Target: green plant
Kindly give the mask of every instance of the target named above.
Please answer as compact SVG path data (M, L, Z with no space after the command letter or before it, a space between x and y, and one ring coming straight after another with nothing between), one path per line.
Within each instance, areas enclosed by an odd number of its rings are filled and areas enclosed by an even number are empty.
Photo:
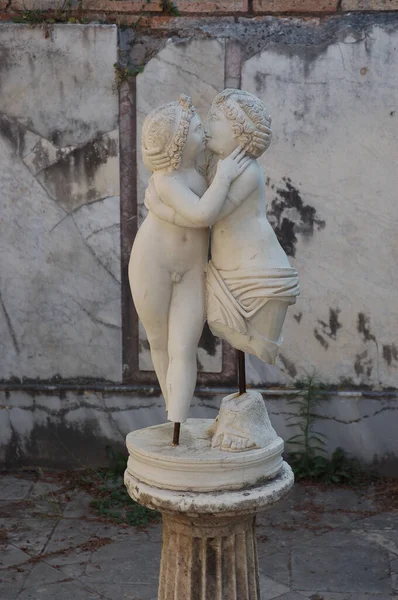
M115 450L110 446L106 446L106 455L109 461L109 467L105 470L104 475L105 479L111 479L115 480L120 477L123 477L127 464L127 456L123 453Z
M45 22L46 17L42 10L38 9L34 10L25 10L19 15L13 17L13 22L17 23L21 23L28 24L34 26Z
M29 24L32 26L39 25L49 25L59 23L66 23L75 24L88 22L88 18L81 18L81 12L82 6L80 1L77 7L74 7L71 0L63 0L59 5L54 8L46 10L37 9L31 10L24 10L19 14L13 17L13 22Z
M294 472L297 482L304 479L319 482L331 484L356 484L363 480L364 474L361 465L356 459L348 457L342 448L338 447L333 453L330 459L323 456L313 456L307 460L303 460L303 454L298 452L289 454L288 461Z
M335 449L329 462L329 468L327 472L328 482L334 483L343 482L355 484L362 480L364 474L363 467L357 459L348 457L342 448L339 447Z
M128 65L124 66L119 63L115 63L114 66L116 81L117 87L119 88L121 84L125 81L129 80L131 78L135 77L144 70L144 66Z
M153 522L157 522L161 516L158 513L138 504L128 494L123 482L123 477L127 464L127 456L121 452L115 451L112 447L108 446L106 452L109 462L109 467L100 470L95 474L100 478L101 484L96 481L96 495L99 497L90 503L91 508L100 516L108 519L116 523L125 523L136 526L143 525ZM92 478L92 473L89 471L88 479Z
M302 390L290 400L289 405L298 407L298 416L288 417L298 419L293 423L289 423L287 427L292 427L299 428L300 432L286 441L291 445L297 445L299 448L298 452L292 454L301 454L305 469L310 461L316 456L316 452L324 452L325 441L326 435L314 432L314 423L320 416L316 411L323 398L319 395L320 387L315 375L315 373L307 375L305 380L297 382L296 387Z
M300 432L286 441L293 446L297 446L297 450L289 453L287 459L293 470L297 481L305 479L327 483L357 483L362 476L363 472L360 463L355 459L348 458L342 448L336 448L330 459L325 456L325 448L327 436L315 430L315 422L323 417L317 410L323 401L322 386L314 374L307 374L306 378L296 384L300 390L289 403L294 406L298 407L298 414L289 418L295 418L295 423L289 423L288 427L298 428Z
M145 525L149 523L159 522L160 514L137 503L131 499L126 490L122 485L112 489L105 485L101 488L105 493L104 497L97 500L93 500L90 505L99 516L107 518L116 523L126 523L135 526Z
M172 0L163 0L162 4L163 10L163 12L169 15L178 16L180 15L180 13L177 6L176 6Z

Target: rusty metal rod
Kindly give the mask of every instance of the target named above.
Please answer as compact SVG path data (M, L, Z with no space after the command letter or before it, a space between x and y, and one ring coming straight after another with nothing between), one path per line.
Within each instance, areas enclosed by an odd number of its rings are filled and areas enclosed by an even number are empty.
M245 354L243 351L237 350L238 372L239 395L246 393L246 383L245 362Z
M172 445L174 446L178 446L179 445L180 429L181 423L175 421L174 426L173 441Z

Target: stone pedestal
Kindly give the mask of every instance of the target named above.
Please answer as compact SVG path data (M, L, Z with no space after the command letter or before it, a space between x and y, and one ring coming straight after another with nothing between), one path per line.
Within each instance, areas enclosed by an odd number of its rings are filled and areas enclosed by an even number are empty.
M173 516L164 512L163 519L163 546L158 598L163 600L170 599L212 599L216 600L259 599L258 570L255 531L255 517L252 515L244 517L215 517L211 515L203 515L196 517Z
M166 488L161 474L161 485L157 485L153 478L157 470L152 468L157 453L150 441L151 436L143 437L145 429L128 435L130 457L125 476L125 483L130 496L139 503L161 512L163 519L163 541L158 600L260 600L255 530L255 515L281 499L292 487L294 479L291 469L286 463L282 463L276 476L269 480L264 479L253 485L241 485L240 489L219 490L216 468L210 491L209 480L205 483L207 491L188 491ZM168 436L167 448L158 447L159 459L171 461L170 472L178 472L178 465L182 458L182 445L174 449L175 461L172 460L173 450L170 444L171 436ZM192 473L197 469L197 486L202 473L207 477L207 469L201 465L202 452L198 452L197 462L195 466L195 452L192 446L185 449L185 456L189 455ZM143 464L145 453L147 457L151 483L144 482L135 472L135 465L140 474L144 473ZM224 462L220 451L211 448L211 439L207 442L214 461ZM248 459L246 455L262 450L254 450L235 454L235 461L240 459L243 465ZM172 423L147 430L160 429L172 434ZM191 428L204 428L198 419L198 423L190 423ZM140 453L140 459L135 463L134 450ZM148 439L146 452L144 448L144 439ZM192 438L192 443L195 447L196 438ZM177 484L171 480L170 487Z

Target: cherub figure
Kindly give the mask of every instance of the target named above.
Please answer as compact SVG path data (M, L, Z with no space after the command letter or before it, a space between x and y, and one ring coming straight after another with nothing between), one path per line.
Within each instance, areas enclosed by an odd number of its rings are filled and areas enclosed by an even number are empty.
M288 306L294 303L299 292L298 273L291 266L266 216L265 179L263 170L257 160L269 146L271 139L271 119L263 103L250 93L241 90L227 89L216 96L209 112L206 127L207 148L213 153L208 175L209 182L213 177L214 166L218 160L242 146L250 160L250 164L232 184L220 211L203 213L203 224L212 225L211 236L211 260L207 266L207 320L210 328L214 334L226 340L234 347L257 356L266 363L273 364L282 339L281 333ZM146 197L146 203L160 218L175 222L176 218L190 219L186 200L180 209L163 206L153 186L149 186ZM222 446L224 437L229 439L229 445L241 449L253 445L249 431L244 435L245 441L237 440L237 430L235 425L234 430L222 436L218 430L216 437ZM239 401L235 398L234 415L235 424Z
M208 249L208 237L207 218L215 219L226 198L231 184L245 169L250 161L240 148L235 148L230 157L220 161L212 183L207 190L207 180L195 169L195 161L205 144L203 126L188 96L181 95L178 102L171 102L156 109L147 116L143 125L142 142L142 152L144 163L153 173L151 183L161 205L173 211L175 218L166 221L159 218L150 210L138 232L133 245L129 266L129 279L133 298L137 312L145 328L150 346L152 359L165 401L169 420L180 422L186 421L197 378L196 351L205 320L205 273ZM182 211L185 205L189 206L192 223L187 227L183 218L175 216Z

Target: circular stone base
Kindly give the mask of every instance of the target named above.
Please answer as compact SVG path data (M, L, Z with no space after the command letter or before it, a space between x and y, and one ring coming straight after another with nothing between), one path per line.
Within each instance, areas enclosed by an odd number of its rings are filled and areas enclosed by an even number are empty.
M254 485L275 477L282 468L283 461L281 455L284 445L282 439L278 437L263 448L232 453L212 448L210 428L214 421L207 419L188 419L181 427L180 446L172 446L173 430L173 422L143 429L129 433L126 440L127 447L130 455L126 473L141 482L162 489L181 491L207 492L216 490L237 490Z
M124 480L129 495L137 502L147 507L167 514L180 515L191 518L195 516L202 517L207 516L216 519L217 517L228 518L240 515L253 515L266 509L285 497L294 484L294 477L291 467L283 461L281 470L275 478L252 487L246 487L240 490L222 491L217 490L217 482L215 478L213 490L206 492L184 492L158 488L144 483L125 471Z
M216 476L213 482L213 490L208 492L178 491L151 486L144 483L125 471L125 485L130 496L142 505L162 512L163 537L158 596L158 600L176 599L181 600L260 600L258 561L256 545L256 514L266 509L284 497L293 485L294 479L291 468L284 462L280 471L274 479L241 490L219 491Z

